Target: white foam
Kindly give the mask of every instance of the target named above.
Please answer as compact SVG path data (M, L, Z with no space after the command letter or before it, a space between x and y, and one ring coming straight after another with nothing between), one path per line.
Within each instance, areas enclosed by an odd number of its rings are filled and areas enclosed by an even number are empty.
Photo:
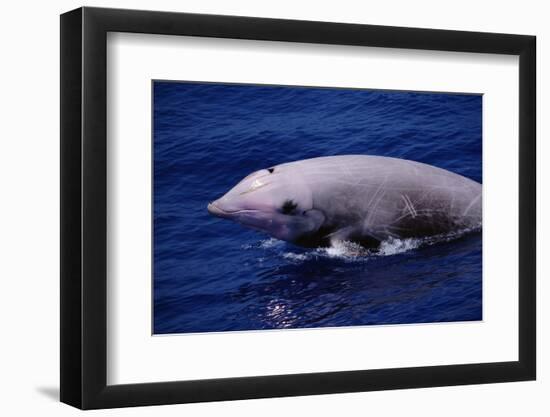
M423 244L423 240L410 238L406 239L396 239L390 237L388 240L381 242L380 246L376 255L381 256L389 256L406 252L417 248Z
M303 261L321 258L332 258L347 261L364 261L370 253L368 250L353 242L345 241L340 241L335 243L330 247L312 249L304 253L286 252L282 254L283 258L293 261Z
M447 242L458 238L477 229L468 229L447 234L434 236L423 238L392 238L382 241L378 249L367 249L356 243L348 241L335 241L330 247L311 249L304 252L298 252L288 251L289 245L283 241L273 238L262 240L255 244L243 245L242 249L263 249L292 262L302 262L314 259L325 258L342 260L346 262L364 262L373 257L392 256L406 253L424 246L429 246L441 242ZM261 257L260 260L265 260L265 257Z
M285 259L287 259L297 261L302 261L307 260L311 258L311 255L308 253L299 254L290 252L287 252L282 255Z
M260 243L260 248L269 249L267 248L279 247L284 245L284 242L280 240L273 238L268 238L270 239L262 240Z
M333 243L333 245L327 248L323 248L317 249L322 252L329 257L338 258L343 258L345 259L363 257L367 256L371 253L367 249L356 243L348 241L338 241Z

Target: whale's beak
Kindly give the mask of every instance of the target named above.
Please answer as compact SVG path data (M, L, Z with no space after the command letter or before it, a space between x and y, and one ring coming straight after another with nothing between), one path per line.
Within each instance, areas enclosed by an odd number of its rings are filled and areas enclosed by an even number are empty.
M222 198L208 204L207 209L210 214L217 217L233 220L235 221L240 218L247 215L249 216L260 212L254 209L247 209L239 207L229 204Z
M229 217L230 213L225 211L219 207L216 203L217 202L212 202L208 204L207 209L210 214L215 216L218 217L225 218Z

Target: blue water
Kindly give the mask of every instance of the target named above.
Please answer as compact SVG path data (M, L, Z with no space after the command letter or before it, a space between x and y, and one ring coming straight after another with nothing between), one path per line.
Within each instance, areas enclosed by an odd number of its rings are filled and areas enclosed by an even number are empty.
M209 215L206 209L207 203L219 197L246 175L256 170L292 160L339 154L372 154L412 159L450 170L480 182L482 177L482 100L480 95L423 93L364 90L189 83L154 82L154 334L341 326L481 320L482 316L482 251L481 233L470 234L457 239L430 245L419 245L414 241L392 241L378 254L356 256L345 247L325 249L303 249Z

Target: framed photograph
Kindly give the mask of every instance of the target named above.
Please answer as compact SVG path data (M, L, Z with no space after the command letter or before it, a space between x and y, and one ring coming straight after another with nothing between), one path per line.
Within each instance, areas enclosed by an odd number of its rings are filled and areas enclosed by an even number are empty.
M535 37L531 36L226 16L93 8L82 8L61 15L61 402L87 409L533 380L536 374L535 239Z

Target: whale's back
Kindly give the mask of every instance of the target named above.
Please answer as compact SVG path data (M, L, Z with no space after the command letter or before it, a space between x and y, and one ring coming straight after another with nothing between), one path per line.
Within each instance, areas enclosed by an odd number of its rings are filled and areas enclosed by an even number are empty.
M459 230L481 227L482 189L481 184L458 174L436 167L418 162L388 157L360 155L346 155L325 157L303 160L279 165L276 169L286 171L308 185L312 191L314 206L325 214L326 220L325 229L335 233L345 229L349 233L369 236L381 240L391 236L402 237L434 235Z

